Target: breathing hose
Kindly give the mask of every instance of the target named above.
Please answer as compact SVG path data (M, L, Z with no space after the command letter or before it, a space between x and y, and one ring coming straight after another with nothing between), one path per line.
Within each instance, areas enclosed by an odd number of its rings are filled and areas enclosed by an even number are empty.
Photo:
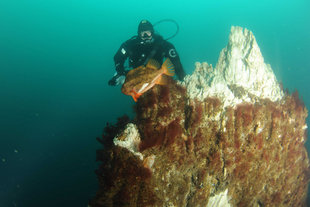
M176 26L176 30L175 34L174 34L171 36L165 39L166 40L172 39L174 37L178 34L179 30L179 26L177 22L175 20L171 19L164 19L162 20L161 20L153 24L153 27L155 27L155 26L160 24L164 22L171 22L175 24Z

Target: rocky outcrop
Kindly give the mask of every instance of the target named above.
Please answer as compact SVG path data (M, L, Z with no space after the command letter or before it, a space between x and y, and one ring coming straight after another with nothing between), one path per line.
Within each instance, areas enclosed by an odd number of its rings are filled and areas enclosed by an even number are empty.
M158 86L141 96L135 107L137 117L127 125L117 124L126 128L116 135L116 130L107 130L101 141L105 147L97 152L97 159L102 162L97 172L100 185L97 194L90 202L91 207L104 206L165 206L169 207L208 206L304 206L309 179L309 159L304 145L306 138L306 124L307 110L299 99L297 93L291 95L282 91L269 65L265 64L254 36L250 31L237 27L232 27L227 47L223 49L215 69L206 63L196 63L196 68L193 74L186 77L184 82L180 83L171 82L168 86Z
M234 106L240 103L245 102L254 103L260 99L269 99L274 102L282 99L284 94L280 87L272 70L270 65L264 63L264 59L261 53L253 34L249 31L240 27L232 27L229 39L228 45L221 51L219 59L215 69L206 63L196 63L196 69L192 75L186 77L183 85L186 86L188 92L188 96L192 99L196 98L200 100L203 100L208 97L218 97L223 102L224 106Z

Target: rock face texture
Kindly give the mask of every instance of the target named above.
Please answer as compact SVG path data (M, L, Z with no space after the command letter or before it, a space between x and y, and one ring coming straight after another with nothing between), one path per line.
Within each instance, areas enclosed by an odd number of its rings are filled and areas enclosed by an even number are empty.
M253 34L249 31L240 27L232 27L229 39L228 45L222 50L215 70L211 66L206 63L196 63L196 69L193 75L187 76L183 84L187 88L190 99L196 99L203 100L208 97L219 97L224 104L224 108L229 105L232 106L244 102L255 103L259 99L269 99L274 102L283 99L283 92L280 88L275 76L269 64L264 64L264 60Z
M136 105L136 118L126 125L128 120L120 119L116 126L107 126L104 135L99 141L103 143L103 149L97 151L97 159L102 163L96 172L99 180L99 188L95 197L88 204L93 207L106 206L120 207L135 206L144 207L149 206L170 207L237 206L305 206L305 202L310 175L309 160L304 144L306 140L306 124L307 110L299 99L297 92L291 95L282 91L269 65L265 64L254 36L250 31L237 27L232 27L227 47L223 49L215 69L206 63L196 63L196 68L193 74L186 77L184 82L172 82L167 86L157 86L140 98ZM118 128L125 128L118 133Z

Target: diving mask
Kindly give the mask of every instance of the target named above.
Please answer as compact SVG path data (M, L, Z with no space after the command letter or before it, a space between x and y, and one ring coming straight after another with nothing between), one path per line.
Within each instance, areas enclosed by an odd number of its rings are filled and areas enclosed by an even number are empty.
M149 31L142 31L140 34L140 36L143 41L150 40L152 39L152 32L148 30Z

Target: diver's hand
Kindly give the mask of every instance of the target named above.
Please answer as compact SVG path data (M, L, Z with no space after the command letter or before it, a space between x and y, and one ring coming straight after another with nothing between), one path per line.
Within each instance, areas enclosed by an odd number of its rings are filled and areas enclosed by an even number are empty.
M116 73L112 78L113 79L110 79L108 83L110 86L114 86L118 85L118 81L117 81L120 76L120 75Z
M109 80L108 83L110 86L114 86L119 85L124 83L125 79L125 77L129 71L130 70L125 70L120 73L116 73L112 78L112 79Z
M118 74L116 73L111 80L110 79L108 83L110 86L114 86L119 85L124 83L125 79L125 73L126 75L125 71L123 74Z
M108 85L112 86L116 86L116 81L117 77L116 79L114 75L114 77L108 81Z

